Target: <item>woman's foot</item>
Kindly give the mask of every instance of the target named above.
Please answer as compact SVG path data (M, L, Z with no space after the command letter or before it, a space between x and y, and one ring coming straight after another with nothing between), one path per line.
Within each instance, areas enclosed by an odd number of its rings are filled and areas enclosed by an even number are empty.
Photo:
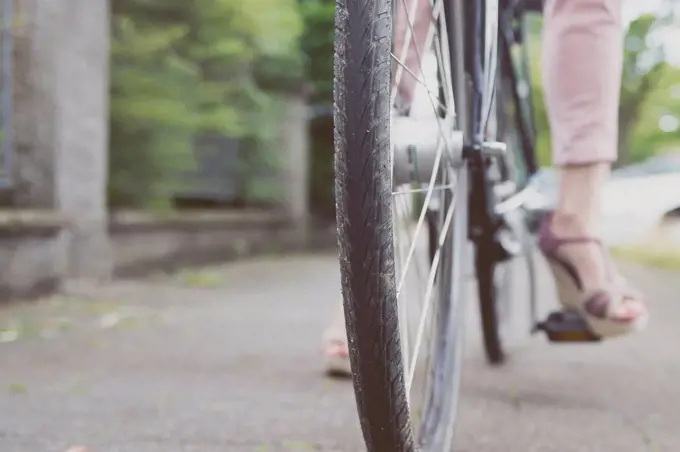
M641 294L632 288L616 269L613 261L600 241L592 237L576 216L551 213L544 218L539 233L539 247L550 263L554 273L559 297L565 308L579 311L594 333L602 337L611 337L634 332L640 330L646 326L648 314Z
M328 375L336 377L347 377L351 376L351 370L349 358L349 352L345 329L344 318L344 312L341 305L336 313L332 323L326 330L323 337L323 353L325 370Z
M324 344L324 359L325 371L329 376L346 378L351 376L351 368L349 358L349 353L347 341L343 339L338 340L329 341Z

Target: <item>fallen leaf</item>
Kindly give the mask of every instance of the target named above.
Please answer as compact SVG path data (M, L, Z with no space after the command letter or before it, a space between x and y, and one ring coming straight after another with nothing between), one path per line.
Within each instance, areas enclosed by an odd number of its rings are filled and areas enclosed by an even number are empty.
M22 393L26 393L27 391L26 387L20 384L19 384L14 383L9 385L9 390L12 392L17 394Z

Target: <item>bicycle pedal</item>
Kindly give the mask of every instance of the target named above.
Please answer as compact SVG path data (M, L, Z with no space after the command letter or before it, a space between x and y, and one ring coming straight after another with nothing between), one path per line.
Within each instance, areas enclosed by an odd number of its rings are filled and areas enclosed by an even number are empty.
M589 328L587 324L578 313L571 311L557 311L550 314L545 321L538 323L534 328L534 332L543 331L551 342L573 343L578 342L600 342L602 338L594 334Z

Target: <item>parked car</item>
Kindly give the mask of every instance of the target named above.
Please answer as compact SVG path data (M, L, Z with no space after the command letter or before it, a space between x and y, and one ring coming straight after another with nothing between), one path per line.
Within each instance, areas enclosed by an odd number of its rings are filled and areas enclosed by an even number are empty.
M640 163L630 165L614 170L612 176L617 179L622 178L646 176L664 174L680 173L680 153L674 153L650 158Z
M613 171L611 180L605 185L602 195L602 203L603 215L600 232L606 244L612 246L630 245L644 241L667 217L680 215L680 154L671 154L651 158L638 164L630 165ZM543 211L552 209L556 205L557 197L558 175L555 169L545 168L538 172L529 184L531 194L528 204L530 210Z

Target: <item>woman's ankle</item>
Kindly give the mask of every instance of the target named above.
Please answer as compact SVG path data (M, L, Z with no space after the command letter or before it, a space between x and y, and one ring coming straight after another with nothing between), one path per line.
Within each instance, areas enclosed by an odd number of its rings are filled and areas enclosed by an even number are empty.
M601 208L600 201L603 186L609 178L610 164L606 162L583 165L564 166L560 168L559 200L554 217L554 226L556 232L560 230L571 231L580 235L594 236L599 228L600 212Z

